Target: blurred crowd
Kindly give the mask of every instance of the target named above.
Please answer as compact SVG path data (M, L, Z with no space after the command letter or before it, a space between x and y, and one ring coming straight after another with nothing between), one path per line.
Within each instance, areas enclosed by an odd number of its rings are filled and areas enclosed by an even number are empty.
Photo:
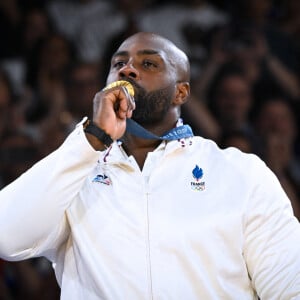
M192 67L191 98L182 108L182 118L193 127L194 133L212 139L223 148L234 146L245 152L255 153L274 171L291 200L296 217L300 219L300 149L299 138L300 84L300 0L294 0L181 0L35 0L0 0L0 188L4 187L43 157L58 147L82 117L91 115L93 95L104 86L110 62L110 56L124 38L138 31L150 31L158 33L170 39L188 54ZM0 260L0 300L23 299L59 299L59 291L51 265L43 257L20 262L5 262Z

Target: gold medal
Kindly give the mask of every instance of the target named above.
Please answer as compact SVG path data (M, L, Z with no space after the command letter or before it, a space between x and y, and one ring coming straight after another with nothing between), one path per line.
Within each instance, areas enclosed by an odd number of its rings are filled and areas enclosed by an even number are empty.
M121 81L116 81L111 83L104 88L103 91L119 86L124 86L127 90L131 97L134 97L134 89L132 85L132 84L127 81L123 80L119 80Z

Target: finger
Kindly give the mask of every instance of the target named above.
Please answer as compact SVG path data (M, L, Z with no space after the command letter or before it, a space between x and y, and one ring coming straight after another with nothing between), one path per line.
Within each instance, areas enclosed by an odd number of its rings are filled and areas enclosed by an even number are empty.
M124 119L132 116L132 112L135 108L135 102L133 97L125 86L112 86L114 87L102 89L104 90L100 91L105 94L105 98L110 101L113 105L114 111L117 117L121 119Z
M127 111L118 110L120 111L116 112L117 118L123 120L127 118Z

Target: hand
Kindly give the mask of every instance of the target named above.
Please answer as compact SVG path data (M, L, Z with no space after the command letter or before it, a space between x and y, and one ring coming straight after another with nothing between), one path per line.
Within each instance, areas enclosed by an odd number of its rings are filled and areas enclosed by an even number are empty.
M118 86L110 89L104 90L96 94L94 99L93 116L93 122L100 128L110 135L113 140L117 140L124 135L126 128L126 119L131 118L133 110L135 109L135 103L133 97L129 94L127 89L123 86Z

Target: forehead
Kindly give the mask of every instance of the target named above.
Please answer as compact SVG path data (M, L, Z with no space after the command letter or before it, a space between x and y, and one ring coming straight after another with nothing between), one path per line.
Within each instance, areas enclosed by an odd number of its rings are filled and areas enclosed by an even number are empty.
M137 35L130 38L123 42L116 53L116 54L121 53L126 53L130 55L140 55L145 54L145 55L149 54L161 56L164 60L168 60L171 56L171 52L170 45L164 40L158 37L149 35L143 36Z

